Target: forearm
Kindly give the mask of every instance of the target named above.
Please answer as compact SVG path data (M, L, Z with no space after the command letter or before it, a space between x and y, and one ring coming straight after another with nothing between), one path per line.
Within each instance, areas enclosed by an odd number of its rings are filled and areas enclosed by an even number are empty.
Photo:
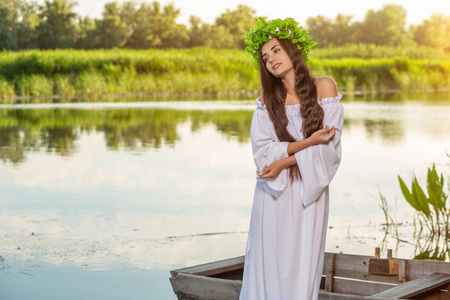
M315 145L314 144L311 138L307 138L299 141L289 143L287 148L287 152L289 156L291 156L297 152L302 150L313 145Z
M291 155L281 160L280 159L280 163L282 164L283 169L284 169L297 164L297 159L296 161L295 155Z

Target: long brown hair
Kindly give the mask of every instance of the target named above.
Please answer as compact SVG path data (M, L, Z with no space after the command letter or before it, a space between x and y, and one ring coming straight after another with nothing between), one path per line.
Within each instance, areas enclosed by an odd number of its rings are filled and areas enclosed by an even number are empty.
M302 118L302 127L304 139L310 136L316 131L323 127L323 120L324 114L323 110L317 101L317 91L315 83L315 79L311 74L305 62L301 51L288 39L278 39L280 45L288 55L293 65L295 76L295 89L301 102L300 109L300 114ZM289 133L287 129L288 121L286 114L285 103L287 91L280 78L275 77L266 69L266 65L262 57L262 52L260 49L259 56L259 65L261 81L266 108L273 123L278 139L283 142L295 142L295 140ZM300 172L297 164L289 168L289 175L292 181L300 178Z

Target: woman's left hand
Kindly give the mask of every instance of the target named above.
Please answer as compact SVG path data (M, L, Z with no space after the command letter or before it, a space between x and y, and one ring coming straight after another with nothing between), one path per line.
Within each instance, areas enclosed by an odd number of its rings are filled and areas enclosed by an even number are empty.
M284 168L287 168L281 160L277 160L279 161L275 161L271 164L269 166L265 165L263 169L260 173L256 172L258 176L265 179L266 178L276 178Z

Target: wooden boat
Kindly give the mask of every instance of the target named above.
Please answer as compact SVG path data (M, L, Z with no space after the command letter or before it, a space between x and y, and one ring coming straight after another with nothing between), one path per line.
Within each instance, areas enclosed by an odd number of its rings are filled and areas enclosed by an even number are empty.
M392 251L388 250L388 257L384 259L379 257L379 248L377 248L374 257L331 253L326 253L322 278L319 300L360 300L364 299L371 300L404 299L441 300L450 300L450 263L446 262L399 259L392 258ZM238 299L241 287L244 261L244 256L228 259L171 271L172 276L170 279L173 289L179 300L229 300Z

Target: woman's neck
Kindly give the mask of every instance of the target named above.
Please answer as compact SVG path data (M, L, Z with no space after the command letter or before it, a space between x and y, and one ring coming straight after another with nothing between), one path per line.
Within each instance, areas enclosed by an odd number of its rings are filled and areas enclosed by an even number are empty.
M282 79L282 81L287 91L287 94L290 95L296 95L295 82L295 74L293 70L287 74Z

